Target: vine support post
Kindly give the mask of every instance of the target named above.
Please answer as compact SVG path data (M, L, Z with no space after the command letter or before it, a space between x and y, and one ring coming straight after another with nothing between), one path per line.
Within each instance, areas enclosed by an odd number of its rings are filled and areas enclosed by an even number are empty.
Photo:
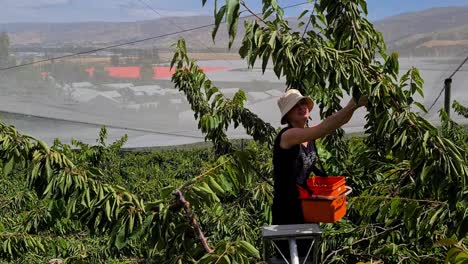
M450 113L451 89L452 79L450 78L446 78L444 82L444 88L445 92L444 103L445 112L447 113L448 117L450 117Z

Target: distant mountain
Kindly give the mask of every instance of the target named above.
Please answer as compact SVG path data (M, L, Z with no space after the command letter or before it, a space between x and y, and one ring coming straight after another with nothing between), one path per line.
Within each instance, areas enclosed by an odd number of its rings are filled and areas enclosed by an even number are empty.
M162 35L197 27L203 28L176 35L170 35L138 44L138 46L162 48L169 48L179 37L184 37L191 49L205 49L208 45L212 50L221 51L226 51L228 39L225 26L221 26L214 47L211 37L213 18L209 16L194 16L192 17L173 17L154 20L134 22L123 22L119 23L111 22L61 23L18 23L0 24L0 31L9 31L12 42L15 46L65 46L99 46L120 43ZM468 6L457 7L435 8L417 12L407 13L374 22L377 29L383 33L389 51L397 51L403 56L437 56L458 55L468 50ZM239 36L234 44L234 50L240 46L241 39ZM244 32L242 23L240 23L238 35L242 36Z
M414 56L439 56L456 55L468 52L468 6L460 6L458 7L435 8L417 12L407 13L387 18L374 23L377 29L383 33L387 46L389 50L397 51L403 56L413 55Z
M137 46L141 46L161 48L168 48L181 37L185 38L189 47L196 49L206 49L207 46L214 48L226 49L228 40L225 28L221 26L216 41L216 45L213 47L213 42L211 36L213 18L209 16L194 16L190 17L175 17L144 21L132 22L92 22L70 23L16 23L0 24L0 31L8 31L13 45L18 46L28 46L37 45L54 46L58 45L97 46L111 44L121 43L163 35L168 35L163 37L147 41L137 44ZM171 35L171 33L182 31L197 27L202 27L199 29L190 31L180 34ZM239 27L239 33L243 35L243 27ZM236 45L240 44L241 39L237 38Z

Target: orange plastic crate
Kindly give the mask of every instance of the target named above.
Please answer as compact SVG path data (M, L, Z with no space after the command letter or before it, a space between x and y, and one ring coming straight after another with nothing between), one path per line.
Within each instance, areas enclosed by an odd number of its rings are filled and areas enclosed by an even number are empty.
M312 191L315 195L336 196L341 195L345 190L345 176L330 176L326 177L314 176L307 180L306 184Z
M311 193L298 185L299 197L301 200L302 208L305 222L314 222L333 223L341 219L346 213L346 194L345 178L342 176L333 176L323 177L315 176L307 180L307 186L313 192Z
M342 218L346 213L346 196L340 196L342 197L332 200L306 199L301 200L302 208L305 222L313 222L332 223L336 222Z

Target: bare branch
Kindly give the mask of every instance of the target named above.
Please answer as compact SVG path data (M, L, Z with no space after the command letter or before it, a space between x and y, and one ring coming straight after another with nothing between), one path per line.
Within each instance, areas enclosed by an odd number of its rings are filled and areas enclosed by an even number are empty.
M213 250L209 245L206 238L203 233L197 221L193 212L190 207L190 202L186 201L181 191L176 189L175 193L176 199L178 199L183 206L186 212L186 216L189 222L196 230L199 238L204 248L207 253L211 253L214 251Z
M244 1L241 1L240 4L250 13L260 21L264 23L265 24L267 24L265 20L261 18L255 13L246 5Z

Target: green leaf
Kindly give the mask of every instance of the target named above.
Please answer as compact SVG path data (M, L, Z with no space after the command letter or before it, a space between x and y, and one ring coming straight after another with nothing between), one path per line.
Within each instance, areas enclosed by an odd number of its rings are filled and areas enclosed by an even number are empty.
M14 161L15 159L13 155L4 166L3 168L3 172L4 176L8 176L12 170L14 165Z
M456 247L452 247L448 252L444 263L448 264L448 263L452 264L456 264L458 263L454 263L454 261L457 255L460 254L461 251L462 250Z
M223 194L225 192L221 186L215 181L213 177L209 177L209 182L211 187L215 190L217 194Z
M438 216L444 209L444 207L442 207L438 209L432 216L429 222L430 227L431 226L435 224L434 223L436 222Z
M88 169L90 173L94 176L104 176L101 170L97 168L93 167L89 167Z
M48 154L50 153L50 150L48 146L44 141L38 140L37 139L38 144L42 147L44 151Z
M417 106L425 113L426 113L428 112L424 105L418 102L414 101L413 103Z
M106 215L109 221L112 221L111 216L111 209L110 202L108 199L105 204L105 209Z
M215 94L219 92L219 89L216 87L213 87L209 88L206 95L208 97L205 99L210 100L210 98L211 98L213 94Z
M230 258L228 257L230 256L224 255L222 259L223 262L227 264L230 264L231 262Z
M50 159L47 155L46 160L45 166L47 177L47 179L51 179L53 172L50 165Z
M212 37L213 41L215 40L217 32L221 23L222 19L224 16L226 12L226 7L224 4L219 10L217 13L215 9L216 14L215 15L215 24L212 33Z
M242 90L238 90L240 91L237 91L232 100L237 106L242 107L244 102L248 99L247 98L245 92Z
M359 0L359 3L362 9L364 14L367 15L368 13L367 4L365 0Z
M273 31L270 37L269 43L268 43L271 48L271 50L275 50L277 37L277 31Z
M431 165L427 165L425 162L421 171L420 178L422 183L423 182L424 184L425 180L425 179L429 172L432 171L432 167Z
M200 190L204 192L214 201L219 202L219 198L217 196L209 186L206 182L203 182L199 188Z
M389 214L391 216L396 216L396 215L400 208L400 199L398 197L394 197L396 198L393 198L391 204Z
M277 10L279 7L277 1L278 0L270 0L269 4L271 5L274 10Z
M126 234L126 222L123 222L119 229L118 228L118 233L117 233L115 241L115 245L119 250L123 248L127 245Z
M258 250L248 242L246 241L239 241L239 246L246 251L252 256L256 258L260 258L260 255Z
M453 239L447 238L439 240L435 243L434 247L435 246L451 246L457 244L457 241Z
M239 11L240 5L239 0L226 0L226 9L227 15L226 19L229 37L229 48L231 48L235 37L237 32L237 26L239 18Z
M262 59L262 72L264 73L268 64L269 58L270 58L269 54L270 56L269 52L265 51L265 52Z
M169 197L173 192L175 188L176 187L174 187L170 185L168 186L166 186L161 189L161 198L163 198L164 199Z
M129 222L128 231L130 235L133 231L134 225L134 221L135 217L134 219L135 216L131 214L127 217L129 217Z
M467 251L464 252L462 251L456 255L454 259L454 263L457 264L464 264L468 263L468 255Z
M309 12L309 10L304 10L304 12L303 10L299 16L298 15L298 20L300 20L303 16Z
M147 216L146 217L143 222L138 228L138 230L131 235L129 239L132 240L134 240L140 238L147 230L153 222L154 220L154 213Z

